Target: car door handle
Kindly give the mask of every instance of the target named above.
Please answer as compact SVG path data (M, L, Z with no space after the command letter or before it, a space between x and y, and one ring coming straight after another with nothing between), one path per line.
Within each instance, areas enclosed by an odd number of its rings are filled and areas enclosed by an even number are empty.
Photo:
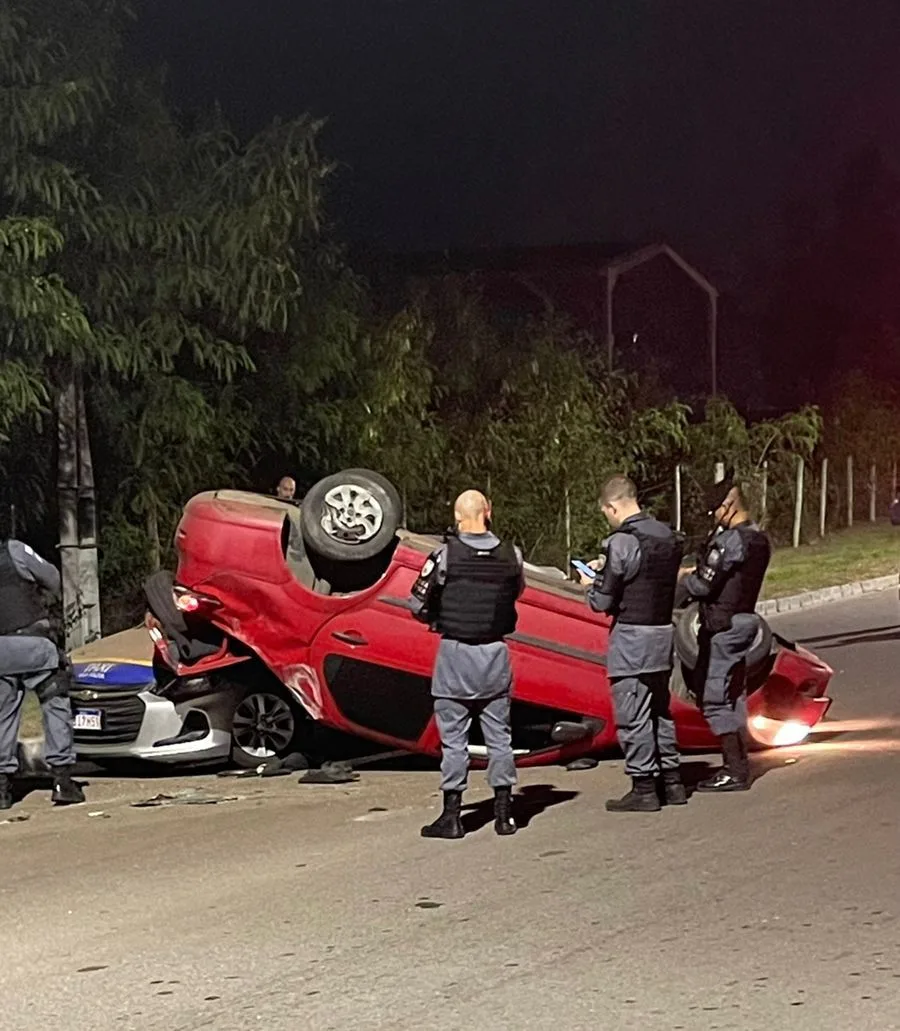
M363 646L367 644L367 639L357 632L353 631L343 632L337 631L332 633L332 637L342 642L355 646Z

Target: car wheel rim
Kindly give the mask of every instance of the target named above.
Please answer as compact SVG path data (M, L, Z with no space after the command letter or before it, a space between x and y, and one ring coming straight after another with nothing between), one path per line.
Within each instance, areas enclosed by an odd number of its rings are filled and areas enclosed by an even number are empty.
M236 745L253 758L265 759L284 752L295 735L295 720L289 704L276 694L255 693L247 696L236 708L233 720L233 738Z
M326 534L333 539L344 543L357 544L369 541L378 533L384 522L384 514L382 506L371 492L365 488L350 484L340 484L325 494L321 525Z

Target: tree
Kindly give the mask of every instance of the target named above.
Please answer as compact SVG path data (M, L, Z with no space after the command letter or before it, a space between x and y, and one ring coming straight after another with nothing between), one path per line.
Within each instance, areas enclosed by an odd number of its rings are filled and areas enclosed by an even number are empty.
M0 374L0 434L9 435L24 416L45 416L60 397L60 468L64 545L73 544L80 470L91 471L81 413L89 414L108 469L106 513L140 521L147 535L149 564L158 562L183 499L199 485L222 482L257 445L271 449L304 422L296 413L298 396L310 399L329 374L352 367L360 290L322 220L322 185L331 169L316 150L320 124L307 117L275 124L244 145L235 139L217 113L185 130L164 104L161 77L139 77L120 63L120 34L128 9L116 0L32 0L4 5L0 22L0 100L13 140L0 158L6 217L0 223L0 330L8 341ZM262 396L247 385L258 368L260 385L280 388ZM112 494L124 488L129 500L123 507ZM78 384L92 385L85 406Z
M70 156L91 132L108 100L117 50L117 33L126 10L114 0L29 0L28 4L9 1L0 10L0 113L7 131L0 165L3 217L0 221L0 334L5 342L0 378L0 401L7 401L0 423L0 440L18 418L46 414L56 393L65 400L60 411L60 467L64 610L67 633L80 623L72 644L99 630L96 577L96 548L88 436L77 428L84 401L78 390L81 368L89 361L108 367L118 356L93 332L80 299L60 273L65 257L67 221L83 219L98 193ZM85 469L86 497L79 499L78 469Z
M309 390L327 365L328 348L337 333L312 336L311 327L321 328L319 301L310 299L313 276L303 275L314 262L321 279L330 260L335 280L343 274L320 230L321 181L329 170L315 150L320 125L306 118L274 126L242 146L219 120L185 133L164 108L158 83L128 82L99 139L103 165L95 170L104 200L93 213L72 256L72 274L93 320L95 331L128 360L112 387L127 390L125 423L114 407L93 403L95 417L124 433L119 454L131 495L131 512L144 520L154 566L163 554L160 532L167 534L185 496L200 485L229 477L235 460L254 446L270 444L290 396L298 362L293 349L302 341ZM253 389L241 390L260 366L270 374L262 379L271 388L256 407ZM280 390L271 382L272 356L282 358Z
M764 479L767 493L767 527L778 536L789 533L797 457L809 461L821 440L823 425L822 416L816 406L807 406L778 418L749 423L726 398L718 398L707 404L704 420L690 426L687 454L693 474L685 486L685 510L690 513L702 514L701 488L712 481L716 463L734 466L736 479L746 488L751 506L760 512ZM701 518L695 516L689 525L692 531L699 534L705 530Z
M584 356L591 353L590 342L565 320L550 314L523 324L504 325L490 319L478 295L460 281L451 279L415 293L415 302L430 328L424 352L432 369L429 426L441 466L428 465L428 482L421 504L433 529L449 523L452 498L462 489L476 485L492 494L502 527L516 538L531 558L563 564L572 548L595 547L604 528L596 501L600 478L621 469L645 479L653 462L682 443L686 409L677 405L640 405L636 380L592 367Z

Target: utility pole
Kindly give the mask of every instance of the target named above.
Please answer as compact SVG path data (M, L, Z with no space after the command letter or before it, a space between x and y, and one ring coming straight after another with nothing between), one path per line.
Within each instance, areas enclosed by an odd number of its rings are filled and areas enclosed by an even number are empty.
M96 517L94 482L81 371L71 364L60 392L58 407L58 454L57 485L59 510L63 616L66 650L70 651L101 637Z

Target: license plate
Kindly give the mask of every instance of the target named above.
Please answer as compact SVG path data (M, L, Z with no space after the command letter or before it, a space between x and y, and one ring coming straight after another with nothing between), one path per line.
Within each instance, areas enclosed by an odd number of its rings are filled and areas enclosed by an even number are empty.
M88 731L102 731L102 712L97 710L79 710L74 715L74 729Z

